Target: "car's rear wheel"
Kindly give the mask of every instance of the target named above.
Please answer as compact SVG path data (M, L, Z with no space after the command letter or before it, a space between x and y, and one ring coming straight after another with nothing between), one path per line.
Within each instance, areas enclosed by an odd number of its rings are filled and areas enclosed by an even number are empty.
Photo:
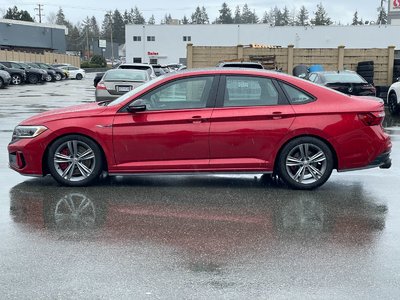
M86 137L78 135L70 135L58 139L50 146L47 159L47 165L50 172L56 181L63 185L70 186L85 186L90 184L97 180L102 171L102 154L98 145L90 139Z
M22 77L20 75L16 74L15 74L11 76L11 83L15 85L20 85L22 82Z
M76 76L77 81L78 80L81 80L83 78L82 74L78 73Z
M28 82L31 84L37 84L39 81L39 77L37 75L33 74L32 74L28 76Z
M397 101L397 95L393 92L389 95L388 102L388 108L391 115L398 115L400 110L399 107L399 105Z
M55 79L56 81L60 81L62 79L62 75L60 73L56 73L55 75Z
M293 188L305 190L317 188L326 182L330 176L334 165L332 150L322 141L313 137L300 137L291 141L283 147L283 148L278 159L277 172L286 184Z
M5 87L4 83L2 78L0 78L0 89Z
M52 80L52 76L49 74L48 74L45 79L46 79L46 82L51 82Z

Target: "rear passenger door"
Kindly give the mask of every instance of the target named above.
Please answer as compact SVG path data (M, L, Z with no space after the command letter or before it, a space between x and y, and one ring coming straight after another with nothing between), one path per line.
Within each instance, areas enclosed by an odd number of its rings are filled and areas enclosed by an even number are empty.
M262 76L238 75L229 75L221 77L216 106L211 117L210 136L210 168L221 168L227 171L255 170L254 171L272 168L278 145L287 133L294 118L294 111L279 86L275 79Z

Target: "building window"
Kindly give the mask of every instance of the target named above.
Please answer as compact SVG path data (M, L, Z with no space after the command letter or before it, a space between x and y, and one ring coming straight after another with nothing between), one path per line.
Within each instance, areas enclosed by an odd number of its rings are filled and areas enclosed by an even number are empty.
M191 36L183 36L183 41L186 42L190 42L191 40Z
M147 41L155 41L155 36L147 36Z
M133 63L142 63L142 58L140 57L134 57L133 59Z
M133 36L133 41L136 42L140 42L141 40L141 36Z
M154 58L150 58L150 64L158 64L158 59Z

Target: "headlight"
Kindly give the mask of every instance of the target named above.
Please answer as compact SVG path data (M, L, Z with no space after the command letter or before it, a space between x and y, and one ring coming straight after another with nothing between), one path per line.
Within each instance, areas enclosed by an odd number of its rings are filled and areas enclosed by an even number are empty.
M33 138L39 135L48 129L44 126L18 126L16 127L15 127L12 138L12 141L14 141L25 138Z

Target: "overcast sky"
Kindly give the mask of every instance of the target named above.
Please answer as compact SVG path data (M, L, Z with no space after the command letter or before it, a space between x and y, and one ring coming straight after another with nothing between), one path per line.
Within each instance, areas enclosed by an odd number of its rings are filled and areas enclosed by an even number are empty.
M166 13L171 14L172 18L177 19L182 19L185 14L189 18L197 6L205 6L211 23L217 16L219 10L224 1L208 0L204 0L200 2L196 2L176 0L155 0L151 1L147 0L120 0L116 1L76 0L29 1L9 0L0 0L0 13L3 14L10 7L15 5L20 9L27 10L33 17L38 12L34 10L38 3L43 4L44 22L50 16L55 14L61 6L67 19L73 23L77 23L88 16L90 17L94 15L97 19L100 25L107 10L112 10L117 9L121 12L136 5L143 14L146 20L154 13L157 25ZM261 18L264 12L276 6L281 9L285 6L291 11L304 5L310 13L310 17L312 17L317 4L321 2L327 12L329 17L334 21L343 24L351 23L354 12L357 10L360 19L376 21L377 17L377 8L380 6L381 0L276 0L272 1L268 0L263 1L259 0L250 0L248 1L225 1L231 9L233 13L238 4L241 8L246 2L250 9L255 11L258 17ZM387 0L386 0L385 7L387 11Z

